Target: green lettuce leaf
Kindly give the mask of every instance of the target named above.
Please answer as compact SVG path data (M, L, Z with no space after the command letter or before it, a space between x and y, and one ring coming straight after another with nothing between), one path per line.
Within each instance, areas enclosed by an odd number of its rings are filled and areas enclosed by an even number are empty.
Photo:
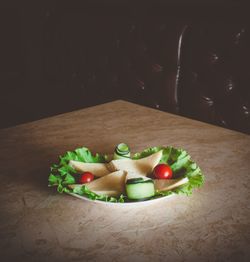
M91 153L89 149L85 147L81 147L83 148L78 148L73 151L69 151L64 154L63 156L59 156L59 164L54 164L50 167L51 172L48 179L49 184L47 185L52 186L57 186L57 191L61 193L64 192L71 192L71 190L67 188L67 185L76 183L76 180L74 176L77 172L77 171L72 168L69 164L69 161L72 160L89 163L104 163L105 161L105 157L104 155L96 154L95 155Z
M155 196L152 199L173 194L180 194L191 195L194 189L199 187L203 185L204 181L204 176L199 168L196 163L191 160L191 156L183 149L177 149L173 147L152 147L146 149L140 153L136 153L133 157L133 159L139 159L148 156L161 150L163 153L161 158L160 163L164 163L169 165L173 172L173 178L179 178L186 177L190 180L186 184L174 189L163 192L156 192Z
M90 163L103 163L107 162L107 155L96 154L92 154L88 148L82 147L73 151L69 151L64 155L59 157L59 163L51 165L51 172L48 181L50 186L57 186L57 191L61 193L65 192L68 193L72 193L87 197L92 200L97 200L109 202L118 202L122 203L131 201L126 196L122 195L116 198L114 197L101 196L91 191L84 185L74 188L73 190L68 188L67 185L76 183L75 175L77 172L69 165L69 161L73 160ZM172 167L173 174L173 178L179 178L186 177L190 180L186 184L172 190L160 192L156 192L155 196L150 199L153 199L174 194L180 194L191 195L194 189L203 185L204 181L204 176L196 163L191 160L191 156L183 149L177 149L170 146L168 147L151 147L146 149L139 153L135 153L132 157L134 160L143 158L162 150L162 157L159 163L165 163Z

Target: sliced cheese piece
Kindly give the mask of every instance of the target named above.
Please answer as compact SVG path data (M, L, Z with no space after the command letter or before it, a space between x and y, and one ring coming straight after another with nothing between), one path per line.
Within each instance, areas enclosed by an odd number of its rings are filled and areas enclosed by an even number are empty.
M109 174L100 178L96 179L91 182L84 184L86 185L88 189L97 194L99 193L97 192L102 192L113 191L114 194L112 194L118 196L121 194L125 192L125 180L127 173L124 171L117 171ZM79 186L79 184L77 185L67 185L71 188L75 188L73 187Z
M108 196L118 196L119 194L119 192L114 190L107 190L109 191L105 190L107 191L104 190L100 191L97 190L93 191L93 192L99 195ZM83 184L72 184L67 186L70 187L68 188L74 189L74 188L83 186Z
M120 171L113 172L109 174L98 179L94 180L86 185L90 190L94 192L97 191L116 191L120 194L124 192L125 190L125 181L127 173L125 171L119 170Z
M99 177L105 176L106 175L110 173L110 172L106 166L106 164L102 163L87 163L71 160L70 159L69 163L76 171L81 172L91 172L94 176Z
M155 190L161 191L165 191L170 190L185 184L189 181L187 177L179 179L154 179Z
M128 173L132 172L133 173L137 173L138 175L142 175L146 176L152 173L152 172L154 168L159 162L162 156L162 150L160 151L155 153L147 157L140 159L136 160L128 159L122 159L112 160L108 165L108 169L109 167L110 171L123 170L127 171Z

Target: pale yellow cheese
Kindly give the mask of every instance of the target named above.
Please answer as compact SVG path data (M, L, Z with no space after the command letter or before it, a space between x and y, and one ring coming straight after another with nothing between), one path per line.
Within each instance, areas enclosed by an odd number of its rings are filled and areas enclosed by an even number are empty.
M124 171L120 170L111 173L98 179L94 180L86 185L91 191L95 192L95 190L100 191L116 191L120 193L123 193L125 188L125 181L127 173Z
M110 172L104 163L87 163L71 160L70 159L69 163L76 171L81 172L91 172L94 176L99 177L105 176L106 175L110 173Z
M117 196L125 192L125 181L127 173L124 171L117 171L109 174L100 178L95 179L91 182L84 184L85 185L86 185L88 189L97 194L105 192L110 192L107 194L112 194L112 196L116 195ZM81 185L69 185L70 188L74 188Z
M99 195L104 196L118 196L121 194L117 191L113 190L99 190L101 191L95 190L96 191L91 191ZM83 184L72 184L70 185L67 186L72 189L83 186Z
M162 150L149 156L141 159L136 160L128 159L121 159L113 160L109 163L107 167L112 171L120 170L124 170L130 173L131 172L140 175L146 176L151 174L154 168L159 162L162 156Z
M161 191L165 191L170 190L185 184L189 181L187 177L179 179L154 179L155 190Z

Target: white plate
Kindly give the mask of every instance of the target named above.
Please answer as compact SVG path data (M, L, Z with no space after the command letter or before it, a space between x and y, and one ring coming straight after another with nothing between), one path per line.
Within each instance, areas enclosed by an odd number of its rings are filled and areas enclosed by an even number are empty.
M86 197L78 195L78 194L71 193L67 193L70 195L76 197L80 199L94 203L106 205L119 206L138 206L147 205L160 202L161 201L171 198L177 194L173 194L166 196L154 199L142 201L128 202L123 203L117 202L109 202L97 200L92 200Z

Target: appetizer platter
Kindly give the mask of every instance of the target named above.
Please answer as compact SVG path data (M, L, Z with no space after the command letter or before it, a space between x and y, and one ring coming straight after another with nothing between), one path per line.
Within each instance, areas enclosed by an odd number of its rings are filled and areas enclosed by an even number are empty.
M60 194L64 192L82 199L103 203L122 203L126 204L131 203L146 202L146 203L178 194L182 194L191 195L194 189L201 186L204 182L204 176L196 163L191 160L191 156L184 150L175 148L170 146L166 147L162 146L152 147L146 149L139 153L132 154L128 145L124 143L119 143L112 154L93 154L87 147L78 148L73 151L69 151L64 155L59 157L59 163L52 165L48 180L50 186L55 186Z

